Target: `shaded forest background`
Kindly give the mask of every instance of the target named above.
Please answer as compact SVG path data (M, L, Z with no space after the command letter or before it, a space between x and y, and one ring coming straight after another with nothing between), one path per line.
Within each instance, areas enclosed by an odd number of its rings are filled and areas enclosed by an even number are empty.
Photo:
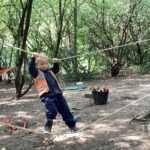
M61 80L74 81L78 81L88 79L90 79L96 75L105 75L118 76L121 69L125 68L131 72L150 73L150 42L138 43L131 45L93 54L96 51L142 40L149 39L150 35L150 0L128 0L124 1L120 0L57 0L53 1L47 0L1 0L0 7L0 70L13 66L18 66L14 72L16 93L16 97L20 97L26 93L31 86L32 82L28 73L28 61L30 57L30 53L23 52L9 46L9 44L29 52L41 52L46 54L50 59L54 57L63 58L80 54L89 53L93 52L92 54L65 60L61 62L62 71L60 73L66 76ZM22 91L25 84L29 84L29 88L24 91ZM7 75L11 76L11 72Z

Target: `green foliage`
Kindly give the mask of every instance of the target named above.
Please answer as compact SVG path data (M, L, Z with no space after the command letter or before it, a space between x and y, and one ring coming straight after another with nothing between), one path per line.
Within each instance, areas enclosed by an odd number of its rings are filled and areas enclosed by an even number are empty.
M83 56L78 58L78 75L80 76L80 80L91 78L96 74L110 71L112 64L117 62L131 66L134 71L149 72L149 61L150 56L149 51L150 51L148 43L142 43L138 45L127 46L126 48L119 49L115 49L94 54L95 51L140 40L150 38L150 30L149 28L150 20L149 16L150 12L150 0L135 0L131 1L129 0L125 1L117 0L90 0L86 1L82 0L77 0L78 5L77 10L78 15L77 20L77 54L84 54L93 52L92 54ZM58 32L60 28L60 17L64 12L61 37L58 57L63 58L74 55L73 42L74 44L74 19L73 15L74 11L74 0L57 0L53 1L45 0L35 0L33 4L33 8L27 43L27 49L31 51L44 52L50 59L55 56L58 39ZM2 0L0 6L0 12L1 16L0 23L0 40L16 45L19 22L21 16L22 8L26 0L19 1L15 0ZM63 74L64 72L69 80L74 80L73 63L73 59L62 61ZM0 56L7 66L10 64L11 48L1 48ZM11 62L11 65L15 65L16 59L16 50L13 50L13 54ZM62 10L60 13L60 1Z

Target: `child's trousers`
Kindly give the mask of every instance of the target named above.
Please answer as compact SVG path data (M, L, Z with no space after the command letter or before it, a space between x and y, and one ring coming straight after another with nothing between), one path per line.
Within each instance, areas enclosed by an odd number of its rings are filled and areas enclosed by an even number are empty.
M76 122L74 119L74 118L71 112L70 111L69 107L63 95L61 94L59 95L57 95L53 97L45 97L44 101L46 110L46 115L47 119L55 119L57 114L57 110L60 113L63 119L63 120L68 127L71 128L75 126Z

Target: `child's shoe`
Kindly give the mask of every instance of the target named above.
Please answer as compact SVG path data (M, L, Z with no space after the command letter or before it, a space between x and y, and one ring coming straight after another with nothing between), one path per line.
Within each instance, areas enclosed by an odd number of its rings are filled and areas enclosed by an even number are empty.
M75 126L71 128L71 132L77 132L81 129L79 128Z
M47 120L47 121L44 127L44 133L46 134L50 134L51 132L52 127L53 123L53 121L51 120Z
M81 117L79 115L75 115L74 118L75 121L77 122L81 120Z

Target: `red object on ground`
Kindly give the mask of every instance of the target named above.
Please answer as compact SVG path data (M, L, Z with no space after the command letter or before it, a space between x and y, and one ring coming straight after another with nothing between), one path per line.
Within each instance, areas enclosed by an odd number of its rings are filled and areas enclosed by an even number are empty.
M28 127L29 119L25 118L22 120L23 126L25 128L27 128Z
M100 89L100 92L108 92L110 88L111 90L112 86L113 85L109 85L105 87Z
M17 127L13 126L11 120L9 119L5 119L3 122L11 128L9 129L13 132L17 130Z
M10 125L12 123L10 119L4 119L4 121L3 122L8 125Z
M110 90L106 88L103 88L99 91L102 92L108 92Z
M3 123L7 125L9 128L11 132L15 132L17 130L17 126L13 125L11 120L6 118L4 118ZM27 128L29 123L29 119L25 118L23 119L22 120L22 126L23 128Z

